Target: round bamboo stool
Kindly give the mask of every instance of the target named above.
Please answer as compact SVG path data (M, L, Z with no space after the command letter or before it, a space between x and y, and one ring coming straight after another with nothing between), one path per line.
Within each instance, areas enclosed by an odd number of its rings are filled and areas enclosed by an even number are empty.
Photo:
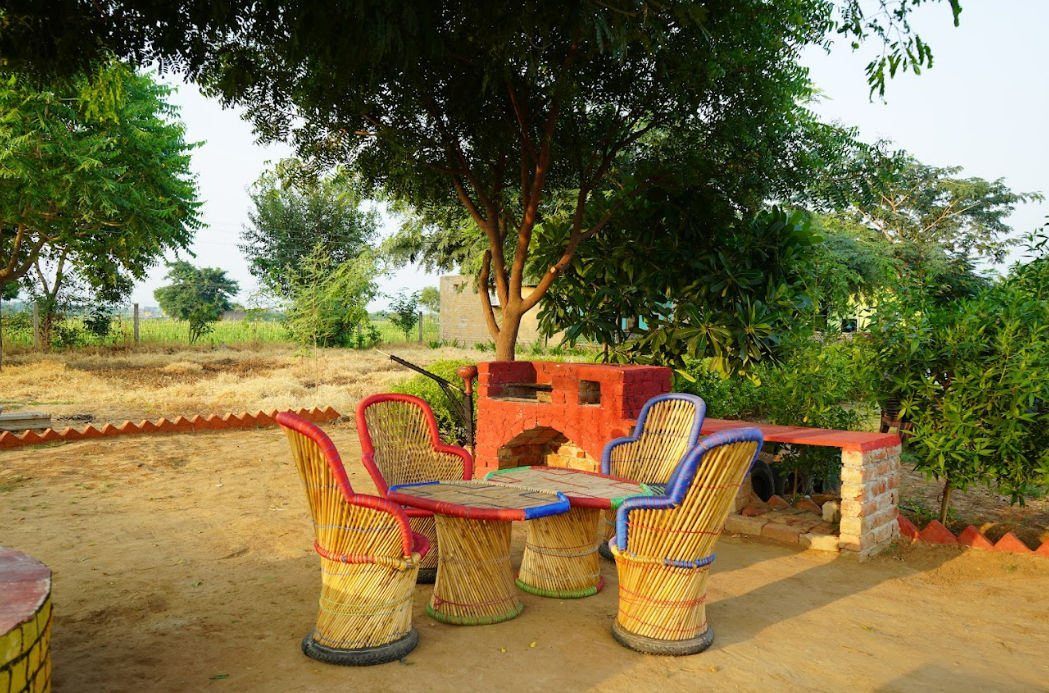
M540 596L559 598L581 598L597 594L603 587L597 550L597 532L601 509L574 506L567 513L528 521L524 554L516 583L522 590Z
M426 612L437 621L460 625L479 625L496 623L516 618L524 608L515 592L513 571L510 561L511 524L507 521L491 520L479 520L437 515L437 525L442 541L434 590Z

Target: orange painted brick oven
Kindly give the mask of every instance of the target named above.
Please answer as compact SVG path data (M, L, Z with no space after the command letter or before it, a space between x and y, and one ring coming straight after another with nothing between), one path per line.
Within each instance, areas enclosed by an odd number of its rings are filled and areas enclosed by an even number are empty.
M629 434L646 400L671 390L671 370L663 367L622 365L582 364L537 361L484 362L478 365L477 429L475 451L475 476L482 477L490 471L525 465L544 464L598 471L601 453L608 440Z

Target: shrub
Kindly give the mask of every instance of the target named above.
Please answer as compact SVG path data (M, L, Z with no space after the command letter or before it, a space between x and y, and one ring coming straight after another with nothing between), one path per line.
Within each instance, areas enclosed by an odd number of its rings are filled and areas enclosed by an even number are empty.
M850 341L824 341L811 336L795 335L783 347L781 364L765 363L754 369L750 377L736 376L725 378L714 372L709 360L687 362L685 370L679 372L676 390L700 395L707 404L707 416L714 418L729 418L777 424L848 430L859 428L863 420L863 407L856 408L855 399L865 397L857 345ZM787 490L792 493L819 490L835 482L840 461L838 449L809 446L786 446L779 449L784 458L777 467L780 474L794 481Z
M467 444L466 431L459 419L455 416L446 396L437 383L431 379L420 374L401 381L390 388L391 392L408 394L418 396L427 402L433 411L443 440L461 445ZM471 361L459 359L437 361L429 365L426 369L462 388L462 379L455 373L458 368L465 365L476 365ZM474 382L476 389L476 378Z
M975 296L944 305L903 301L884 310L873 325L869 339L874 372L880 376L881 391L900 399L901 415L909 417L913 426L909 443L917 469L944 482L940 517L946 519L952 491L980 483L1010 496L1013 502L1023 504L1026 495L1039 492L1049 481L1049 321L1049 272L1044 272L1045 251L1038 260L1013 268L1009 277Z

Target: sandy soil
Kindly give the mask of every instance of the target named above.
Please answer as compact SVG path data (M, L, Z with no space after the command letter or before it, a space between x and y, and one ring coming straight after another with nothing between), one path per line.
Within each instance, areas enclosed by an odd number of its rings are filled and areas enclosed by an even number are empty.
M361 670L324 665L302 656L298 644L315 617L320 576L305 502L280 429L129 437L0 452L0 544L28 552L54 570L54 691L318 691L336 689L387 691L535 690L946 691L1049 691L1049 559L944 548L904 547L867 562L727 537L720 542L710 582L708 616L717 636L710 651L682 659L640 655L617 646L608 630L617 608L615 566L604 563L605 592L583 600L551 600L520 593L526 609L518 619L494 626L458 627L435 623L424 614L429 587L418 586L414 613L420 646L403 661ZM65 365L65 383L38 384L38 395L67 403L51 406L129 418L203 411L237 399L201 376L173 410L146 412L147 387L124 380L127 399L103 399L102 389L86 389L81 370ZM371 374L355 375L341 361L327 364L329 374L347 378L345 404L305 397L284 404L290 385L250 386L242 396L260 398L259 389L280 406L331 406L351 412L350 401L398 374L375 360ZM373 491L360 463L356 431L346 422L326 427L342 453L355 489ZM21 368L44 368L33 360L5 367L0 384L6 400L23 385ZM266 355L271 373L294 367L294 356ZM514 561L520 561L524 527L515 526ZM238 377L251 384L258 372L245 368ZM235 402L234 410L268 408Z

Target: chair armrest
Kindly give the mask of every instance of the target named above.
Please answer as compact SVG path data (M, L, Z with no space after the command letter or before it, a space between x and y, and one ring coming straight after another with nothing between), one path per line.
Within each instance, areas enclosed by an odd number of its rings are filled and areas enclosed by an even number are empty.
M374 451L367 451L362 454L362 462L364 466L376 487L377 493L381 496L385 496L388 491L388 484L380 471L374 462Z
M413 532L410 527L407 515L401 506L385 498L364 494L352 494L343 496L348 505L366 508L386 513L392 516L396 522L400 533L401 545L404 556L411 556L414 544Z
M611 471L611 455L613 450L620 446L631 443L636 443L637 439L630 437L622 437L611 440L607 443L602 453L600 464L601 473L605 475L613 475ZM617 474L614 476L623 476Z
M470 480L473 475L473 459L471 454L465 449L461 447L442 443L438 443L433 446L436 453L444 455L451 455L460 458L462 463L462 480Z
M617 548L621 551L627 550L629 541L628 530L628 522L630 513L636 510L672 510L678 506L678 502L676 502L668 495L660 496L635 496L627 498L619 507L616 513L615 529L616 533L614 539Z

